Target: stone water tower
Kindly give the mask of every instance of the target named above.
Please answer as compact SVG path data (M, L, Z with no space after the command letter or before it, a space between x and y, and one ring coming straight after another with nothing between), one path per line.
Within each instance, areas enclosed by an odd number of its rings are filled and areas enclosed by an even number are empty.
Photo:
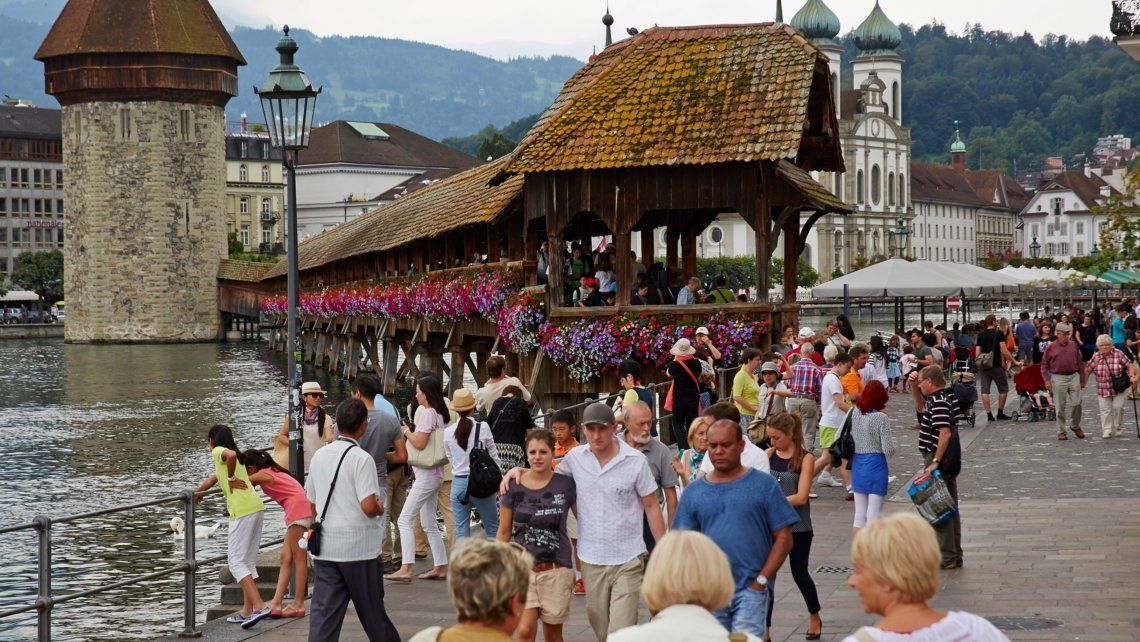
M70 342L191 342L216 340L219 330L216 273L227 247L224 222L225 162L225 104L238 93L237 67L246 61L206 0L69 0L34 57L44 63L46 91L61 103L65 191L65 295L67 303L66 339Z

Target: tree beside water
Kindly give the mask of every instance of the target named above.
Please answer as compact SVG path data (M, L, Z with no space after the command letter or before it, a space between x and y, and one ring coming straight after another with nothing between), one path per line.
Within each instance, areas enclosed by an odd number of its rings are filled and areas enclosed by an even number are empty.
M41 304L45 302L49 304L62 298L64 290L63 253L58 250L26 252L19 255L16 259L10 278L11 283L16 287L36 293L42 298Z

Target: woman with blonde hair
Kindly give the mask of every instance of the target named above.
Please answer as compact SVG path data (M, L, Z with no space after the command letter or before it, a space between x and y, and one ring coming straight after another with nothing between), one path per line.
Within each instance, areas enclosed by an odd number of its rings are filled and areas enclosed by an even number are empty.
M853 573L848 580L848 585L857 591L864 611L882 616L873 626L863 627L842 642L947 642L961 640L976 642L1009 642L1008 638L984 618L962 611L939 611L931 608L925 603L934 597L940 585L941 553L934 530L925 520L908 511L881 518L869 523L856 534L852 546Z
M700 468L705 456L707 445L707 437L708 419L704 417L699 417L690 424L688 435L689 449L678 451L676 459L672 460L672 466L679 477L683 488L700 477Z
M791 527L793 546L788 557L793 578L803 597L809 613L809 625L804 639L817 640L822 636L821 608L816 587L809 571L809 557L814 534L810 514L810 493L815 457L805 449L800 414L778 413L768 417L766 430L768 441L771 446L767 451L770 467L770 471L799 517L799 521ZM767 626L770 631L774 600L769 600Z
M729 633L711 612L725 607L733 597L735 586L728 559L712 539L698 531L670 530L657 544L646 568L641 590L642 597L652 616L651 622L615 631L608 638L608 642L660 642L664 640L684 640L688 642L724 642L730 639ZM759 638L749 634L733 634L732 640L759 642Z
M469 538L452 552L449 562L448 588L451 599L456 609L458 624L444 629L438 626L431 627L414 635L409 642L511 642L511 636L517 627L525 608L533 559L521 546L496 541Z

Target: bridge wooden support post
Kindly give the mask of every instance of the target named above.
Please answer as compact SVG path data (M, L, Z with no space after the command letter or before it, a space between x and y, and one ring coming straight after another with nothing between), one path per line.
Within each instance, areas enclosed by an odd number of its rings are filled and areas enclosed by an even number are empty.
M358 375L361 353L361 340L359 334L353 333L347 336L346 343L344 367L342 372L345 378L350 380L355 379Z
M392 394L396 391L399 351L399 345L394 337L384 337L382 341L383 347L382 361L373 361L382 378L382 389L385 395Z
M329 341L329 346L327 352L329 359L327 366L329 372L336 374L341 363L343 346L340 333L335 330L331 335Z
M456 391L463 387L463 382L466 364L468 357L467 349L463 345L451 346L450 352L451 358L450 373L447 390L449 398Z
M327 333L319 330L316 333L315 347L312 356L312 364L319 368L323 365L326 357L326 351L329 337Z

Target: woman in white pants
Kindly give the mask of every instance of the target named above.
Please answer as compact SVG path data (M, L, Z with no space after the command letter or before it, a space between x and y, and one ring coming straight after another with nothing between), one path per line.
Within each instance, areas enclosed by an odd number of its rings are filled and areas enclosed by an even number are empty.
M1097 382L1096 388L1103 439L1121 435L1123 430L1122 419L1124 403L1130 388L1126 388L1119 393L1113 390L1112 378L1127 372L1133 385L1137 381L1137 376L1128 359L1121 350L1115 348L1110 335L1100 335L1096 342L1097 350L1085 365L1087 378L1088 374L1095 374Z
M855 445L855 455L851 463L851 476L855 503L854 532L878 517L881 512L889 481L888 459L893 456L895 447L887 417L884 413L888 398L886 388L879 380L872 380L865 387L853 411L851 431Z
M427 537L434 564L433 569L418 576L419 580L446 580L447 550L437 524L438 494L444 475L444 462L437 466L429 468L412 467L414 479L397 522L401 539L402 568L384 578L401 583L410 583L412 579L412 566L415 561L415 546L414 523L417 516ZM433 431L444 431L450 412L443 395L441 383L436 376L428 374L418 378L416 386L416 400L422 408L416 413L414 429L405 422L403 432L410 446L420 449L427 447Z

